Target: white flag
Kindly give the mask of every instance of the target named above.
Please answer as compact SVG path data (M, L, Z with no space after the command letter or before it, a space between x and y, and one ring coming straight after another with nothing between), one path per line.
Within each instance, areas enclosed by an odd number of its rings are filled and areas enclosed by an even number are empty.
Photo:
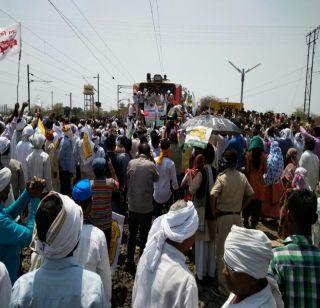
M13 25L6 28L0 28L0 60L4 59L7 55L14 55L19 54L20 48L21 48L20 35L20 24L18 23Z
M192 111L193 116L195 116L198 108L198 100L196 100L196 98L193 92L192 91L193 103L194 103Z

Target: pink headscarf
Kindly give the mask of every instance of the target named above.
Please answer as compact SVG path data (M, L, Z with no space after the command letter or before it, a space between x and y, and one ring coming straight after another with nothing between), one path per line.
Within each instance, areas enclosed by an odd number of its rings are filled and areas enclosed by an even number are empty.
M309 184L308 184L306 179L307 175L307 171L305 168L301 167L300 167L295 170L295 174L292 183L292 187L295 189L307 189L311 190Z

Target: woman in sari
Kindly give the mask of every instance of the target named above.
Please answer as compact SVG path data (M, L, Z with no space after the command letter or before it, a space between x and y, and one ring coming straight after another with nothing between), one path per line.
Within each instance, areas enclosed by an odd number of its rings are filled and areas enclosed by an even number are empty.
M291 186L294 176L295 171L298 166L298 161L297 157L298 153L296 149L294 148L290 148L287 153L286 155L285 168L281 177L281 179L284 189L285 190Z
M285 239L289 234L288 216L287 213L288 210L287 205L287 201L290 194L293 190L307 189L311 191L311 189L307 181L307 170L302 167L297 167L294 172L294 176L292 180L291 186L288 186L286 193L286 198L284 199L280 214L280 220L278 233L280 238Z
M266 157L264 144L262 140L259 136L252 137L252 139L248 148L248 152L246 154L246 174L249 182L253 189L255 194L253 199L247 207L243 209L244 227L255 229L259 221L260 217L263 196L264 190L264 181L263 176L266 171ZM249 226L249 219L251 216L251 223Z
M277 141L272 141L270 148L270 152L267 158L267 171L264 176L264 180L266 185L264 191L264 195L261 213L263 217L272 218L278 219L280 212L280 201L282 194L282 190L281 177L284 167L284 163L282 154L281 150Z
M284 216L285 210L284 212L285 207L288 197L289 194L292 190L292 183L294 178L295 172L298 166L298 161L297 157L298 151L294 148L290 148L287 153L286 157L285 168L281 177L281 180L283 188L283 193L280 202L280 215L279 228L278 233L280 237L285 238L284 234L287 234L285 224L286 226L285 220L284 222L285 214Z

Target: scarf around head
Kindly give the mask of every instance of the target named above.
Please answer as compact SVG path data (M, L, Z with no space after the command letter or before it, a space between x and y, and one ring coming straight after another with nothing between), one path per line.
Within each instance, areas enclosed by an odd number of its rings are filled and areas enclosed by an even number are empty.
M55 195L61 200L62 206L61 210L52 224L49 229L46 236L46 242L43 242L38 239L36 240L35 249L38 254L43 256L49 259L60 259L64 258L70 254L76 246L79 241L82 227L83 223L83 215L81 207L76 204L70 197L52 191L51 195ZM45 198L40 203L39 208L41 204Z
M258 136L254 136L251 140L248 148L248 152L252 152L252 149L255 148L259 148L264 152L265 152L265 148L262 138Z
M233 225L230 232L227 237L225 242L224 261L230 268L236 272L244 273L256 279L261 279L266 278L270 261L273 256L271 240L260 230L251 230Z
M169 239L175 242L182 243L186 239L194 235L198 228L199 220L197 212L192 202L188 201L186 207L179 210L169 212L157 218L153 223L149 233L147 242L143 253L146 257L146 265L149 271L154 271L157 266L162 253L163 246L166 240Z
M2 192L10 183L12 174L9 168L5 167L0 170L0 192Z
M306 189L311 190L306 178L308 173L306 169L302 167L300 167L295 170L294 177L292 183L292 188L299 189Z
M282 154L281 150L277 141L273 141L270 148L270 152L267 158L267 172L264 176L264 178L266 185L272 185L278 183L282 175L284 167L284 163Z

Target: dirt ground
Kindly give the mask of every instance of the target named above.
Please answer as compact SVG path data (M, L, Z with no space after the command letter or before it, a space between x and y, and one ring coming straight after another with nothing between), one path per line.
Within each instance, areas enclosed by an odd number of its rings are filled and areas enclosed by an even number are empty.
M121 254L119 260L119 265L113 277L113 292L112 307L130 307L132 291L134 281L134 277L130 274L125 271L124 266L126 250L126 234L125 234L121 248ZM218 297L213 293L213 289L216 285L216 282L211 282L213 283L202 286L198 284L199 298L199 307L204 307L208 308L212 307L221 307L225 300ZM273 241L277 239L277 226L276 221L270 220L268 221L264 221L259 223L258 228L259 229L265 232L268 237ZM191 271L195 274L194 257L192 251L187 258L187 263ZM135 258L138 258L138 253L137 253ZM136 251L138 251L138 247Z
M126 272L124 262L125 264L127 233L127 227L125 226L124 234L119 259L119 265L112 279L112 307L116 308L121 307L127 308L131 307L132 290L134 281L134 275ZM225 300L216 296L213 292L216 282L214 281L203 286L198 284L199 298L199 307L213 308L214 307L221 307ZM267 236L272 240L277 240L277 231L276 233L277 226L275 221L264 221L259 223L258 228L266 233ZM23 249L23 262L22 264L23 272L27 272L30 266L30 249ZM195 274L194 259L193 251L191 251L187 258L187 263L191 271ZM135 259L137 264L138 258L139 248L137 247Z

